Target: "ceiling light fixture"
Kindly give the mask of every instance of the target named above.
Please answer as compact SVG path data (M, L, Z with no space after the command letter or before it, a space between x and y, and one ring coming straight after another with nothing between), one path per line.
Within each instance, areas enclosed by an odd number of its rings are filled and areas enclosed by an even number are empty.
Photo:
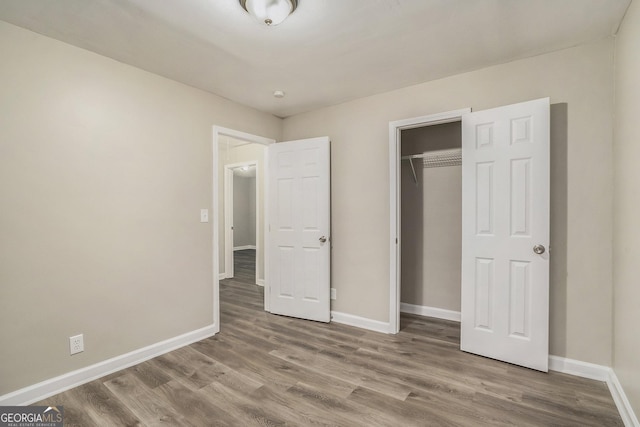
M242 7L251 15L261 22L263 22L269 26L274 26L279 24L285 20L290 14L294 12L297 7L298 0L239 0Z

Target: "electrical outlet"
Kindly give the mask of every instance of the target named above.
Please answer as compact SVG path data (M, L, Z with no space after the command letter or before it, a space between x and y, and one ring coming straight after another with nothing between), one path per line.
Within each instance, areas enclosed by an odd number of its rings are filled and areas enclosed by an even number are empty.
M83 333L75 336L69 337L70 351L70 355L76 354L84 351Z
M335 288L331 288L330 291L330 299L332 300L336 300L337 298L337 292Z

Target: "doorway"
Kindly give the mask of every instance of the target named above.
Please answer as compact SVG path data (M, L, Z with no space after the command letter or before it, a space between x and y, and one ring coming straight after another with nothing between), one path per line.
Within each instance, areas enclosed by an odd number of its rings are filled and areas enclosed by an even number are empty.
M462 138L460 121L445 123L415 128L401 131L401 180L400 184L401 236L400 242L401 260L401 286L400 312L460 322L461 298L462 211L462 165L461 152Z
M402 182L402 148L401 144L403 131L450 123L460 122L463 115L470 112L470 108L398 121L390 122L389 126L390 156L390 252L390 283L389 332L394 334L399 332L400 326L401 280L401 254L402 232L401 224L402 212L401 208Z
M446 113L430 117L390 123L390 163L392 187L392 260L390 326L392 334L399 331L399 315L402 239L401 184L399 169L402 135L405 130L431 125L461 121L462 198L461 311L461 325L460 346L461 350L546 372L548 368L549 306L549 224L550 118L549 97L470 113Z
M264 286L264 268L258 269L257 262L263 254L261 238L264 221L263 216L264 209L261 197L264 193L263 170L257 160L249 161L224 165L224 228L225 232L224 259L224 273L220 273L220 278L235 278L235 256L238 252L244 260L243 265L253 259L251 269L254 273L253 283ZM244 148L245 155L255 152L263 156L262 146ZM224 152L228 150L220 150L228 156L222 155L224 161L236 157ZM236 149L245 145L235 145ZM261 242L259 251L257 245Z
M263 150L270 144L274 144L276 140L214 125L212 146L213 162L213 216L213 224L212 231L214 255L213 264L213 321L216 332L220 331L220 280L226 277L226 264L227 228L225 222L225 207L224 203L225 183L225 165L236 163L256 163L256 175L261 175L260 181L266 184L266 157ZM264 215L257 215L258 209L264 213L264 209L260 207L265 199L266 188L256 187L256 216L261 219L256 219L256 279L264 284L268 254L268 250L264 242ZM258 148L262 148L263 152L259 153ZM229 245L233 249L233 242Z

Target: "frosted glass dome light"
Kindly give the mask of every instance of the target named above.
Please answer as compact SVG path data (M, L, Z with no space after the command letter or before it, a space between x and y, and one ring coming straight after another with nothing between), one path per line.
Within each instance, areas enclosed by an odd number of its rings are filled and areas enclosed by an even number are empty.
M261 22L265 23L266 25L273 26L277 25L284 21L297 7L297 0L239 0L242 7L251 15Z

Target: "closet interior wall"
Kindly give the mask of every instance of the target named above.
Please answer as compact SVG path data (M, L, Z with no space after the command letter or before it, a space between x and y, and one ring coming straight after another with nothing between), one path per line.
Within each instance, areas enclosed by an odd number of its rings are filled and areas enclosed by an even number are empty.
M424 168L421 159L412 159L418 183L415 182L408 160L401 160L401 303L460 312L461 255L462 187L461 166L451 166ZM461 147L461 122L455 122L406 130L401 133L401 156L424 153L430 151Z

